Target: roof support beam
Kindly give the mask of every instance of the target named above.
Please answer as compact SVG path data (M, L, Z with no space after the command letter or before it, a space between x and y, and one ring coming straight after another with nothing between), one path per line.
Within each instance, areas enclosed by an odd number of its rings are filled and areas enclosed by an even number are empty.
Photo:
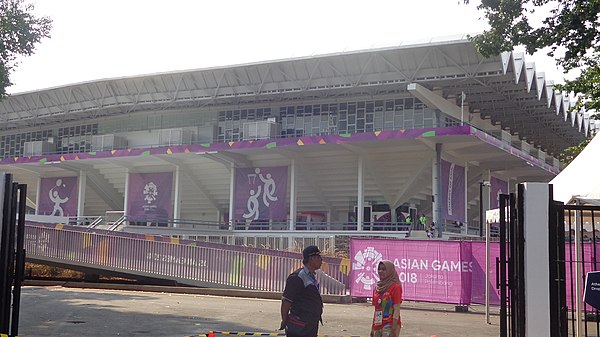
M423 164L418 169L408 181L404 184L403 188L399 191L392 204L390 204L394 206L390 209L394 210L403 203L405 202L407 197L414 195L424 187L422 182L426 177L430 177L431 174L428 174L432 164L431 164L433 156L429 154L424 160Z
M97 194L111 209L118 210L123 209L124 203L124 196L120 194L106 178L96 169L91 166L79 167L74 167L69 164L62 162L59 167L79 174L80 170L86 170L87 180L87 185L94 190Z
M190 171L189 167L183 165L181 161L165 156L157 156L155 157L177 167L183 168L183 170L180 170L180 173L183 173L184 177L191 182L198 191L205 196L205 197L209 202L215 209L220 210L221 208L212 195L197 177L193 176L189 173Z

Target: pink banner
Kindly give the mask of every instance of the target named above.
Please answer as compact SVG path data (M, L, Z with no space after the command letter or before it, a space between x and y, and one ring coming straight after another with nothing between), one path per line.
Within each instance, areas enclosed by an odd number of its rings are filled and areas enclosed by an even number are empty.
M143 219L159 219L164 220L172 218L173 207L172 201L173 176L172 172L164 172L160 173L129 173L128 198L128 204L127 215L133 217L139 217Z
M41 178L38 194L39 192L39 202L37 210L37 215L70 216L77 216L78 196L78 177L56 177L54 178Z
M472 252L473 269L472 278L472 284L471 303L485 304L485 285L486 281L485 268L486 263L485 260L486 255L485 250L485 242L471 242ZM499 289L496 286L496 259L499 258L499 243L495 242L490 244L490 263L489 267L490 273L490 304L495 305L500 305Z
M458 242L395 240L370 240L352 239L350 252L352 260L350 294L355 297L371 297L378 278L377 271L377 265L382 260L391 260L395 266L403 286L403 297L407 300L440 302L464 304L470 303L471 295L471 276L473 269L471 245Z
M409 300L459 304L485 304L486 275L485 270L485 242L387 240L381 239L364 240L360 239L351 239L350 251L352 264L350 276L350 289L352 297L372 297L373 288L378 280L377 266L380 261L386 259L394 262L404 289L404 299ZM499 290L496 286L497 279L496 270L496 260L499 256L499 242L492 242L490 246L490 262L489 266L490 304L500 305ZM600 270L600 248L586 242L583 246L583 270L580 282L584 285L586 272ZM571 288L576 258L573 244L565 243L566 297L567 307L572 308L574 301L572 297ZM588 311L593 309L586 304Z

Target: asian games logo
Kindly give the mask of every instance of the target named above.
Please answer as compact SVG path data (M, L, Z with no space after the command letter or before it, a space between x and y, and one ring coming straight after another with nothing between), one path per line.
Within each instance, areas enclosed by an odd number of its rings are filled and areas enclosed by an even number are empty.
M372 247L368 247L361 251L357 252L352 263L352 270L357 272L355 282L357 283L361 283L364 290L372 290L374 285L379 281L377 270L379 262L382 261L382 254L377 251Z
M144 199L148 205L156 201L158 194L158 188L157 186L154 182L150 182L144 186L143 195L144 195Z

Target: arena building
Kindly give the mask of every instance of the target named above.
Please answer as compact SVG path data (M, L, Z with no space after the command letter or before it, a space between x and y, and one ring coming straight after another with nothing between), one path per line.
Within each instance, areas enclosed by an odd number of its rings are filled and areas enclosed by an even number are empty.
M71 223L121 222L126 228L153 226L175 231L213 223L216 229L316 229L397 230L402 226L419 227L418 216L462 234L478 233L481 201L487 208L496 206L496 194L508 192L514 184L525 181L548 182L563 168L556 157L567 147L580 143L593 131L586 113L569 111L570 103L522 53L508 52L493 58L483 58L470 41L462 38L454 40L185 71L99 80L13 95L0 102L0 171L12 173L15 180L28 185L28 207L36 215L68 217Z

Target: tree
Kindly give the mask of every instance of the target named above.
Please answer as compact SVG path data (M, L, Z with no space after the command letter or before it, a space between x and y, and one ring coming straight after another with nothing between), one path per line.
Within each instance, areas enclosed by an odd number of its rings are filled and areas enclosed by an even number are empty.
M0 0L0 98L6 96L6 88L12 84L10 80L10 74L18 64L17 59L18 56L28 56L32 55L35 49L35 45L40 42L42 38L48 37L53 24L49 17L36 17L31 14L35 6L29 4L25 4L23 0Z
M579 77L573 80L567 80L564 85L557 85L556 89L573 94L579 99L572 109L600 112L600 0L483 0L477 9L484 11L490 29L481 34L470 38L485 57L512 50L514 46L523 45L529 54L545 48L549 48L548 55L554 57L559 65L563 66L565 73L576 68L581 71ZM569 162L586 146L589 139L580 144L569 148L561 156L562 161ZM544 17L539 23L534 23L541 13ZM591 118L600 119L597 113ZM463 0L468 4L470 0Z

